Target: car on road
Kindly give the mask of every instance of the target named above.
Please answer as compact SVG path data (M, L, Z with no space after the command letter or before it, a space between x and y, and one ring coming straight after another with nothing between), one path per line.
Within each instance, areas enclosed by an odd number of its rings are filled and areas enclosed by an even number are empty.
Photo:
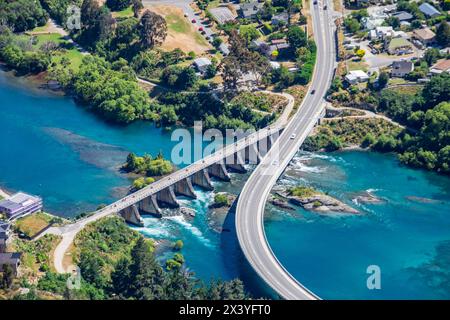
M290 138L291 139L295 139L296 135L295 133L291 135Z
M313 4L316 5L317 5L317 1L314 1Z
M272 165L277 166L279 165L279 161L277 160L273 160L272 163Z
M192 23L196 23L196 19L192 19L191 21Z
M311 91L311 94L315 94L316 90L315 89Z
M327 5L324 5L323 10L327 10Z

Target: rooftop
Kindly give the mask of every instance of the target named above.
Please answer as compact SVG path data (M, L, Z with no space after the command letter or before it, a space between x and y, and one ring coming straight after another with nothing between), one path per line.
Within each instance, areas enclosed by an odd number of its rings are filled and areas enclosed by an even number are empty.
M198 67L206 66L211 64L211 62L208 58L202 57L200 58L198 58L194 60L194 64Z
M210 9L209 10L209 11L213 16L215 19L219 24L223 24L227 22L228 21L234 20L236 17L231 11L229 8L225 7L218 7Z
M425 15L429 16L433 17L431 16L439 15L440 13L437 9L428 3L424 3L419 6L419 10L425 14Z
M13 253L0 253L0 265L7 264L15 264L19 261L22 254L20 253L15 252Z
M394 49L404 47L412 46L410 42L407 40L403 38L399 37L400 38L395 38L391 39L391 40L389 44L389 49Z
M430 68L432 69L442 71L446 71L450 70L450 59L440 59Z
M362 70L351 70L353 71L349 71L348 75L349 74L353 76L355 76L359 78L364 78L368 77L367 73Z
M42 201L42 199L38 197L19 192L12 196L8 199L6 200L0 201L0 209L2 208L13 211L33 204L37 202Z
M392 69L394 69L398 72L407 73L412 71L414 67L414 64L410 61L402 60L400 61L394 61L392 65Z
M256 2L258 1L252 1L254 2L244 3L240 4L240 8L245 18L246 17L250 17L254 15L263 7L264 3Z
M414 16L409 13L404 11L400 11L402 12L398 12L392 16L398 18L400 21L411 20L413 17Z
M414 30L414 34L420 38L426 40L430 40L434 38L435 37L435 33L430 29L428 28L424 28L422 29L418 29Z

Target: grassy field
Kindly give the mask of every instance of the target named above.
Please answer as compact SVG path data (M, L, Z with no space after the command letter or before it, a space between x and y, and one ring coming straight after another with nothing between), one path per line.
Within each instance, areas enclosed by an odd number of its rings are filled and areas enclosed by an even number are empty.
M348 62L347 60L347 65L348 71L356 70L360 70L367 71L368 69L368 64L363 60L349 60Z
M123 18L132 17L134 15L133 11L132 6L129 7L121 11L113 12L112 13L113 17L118 18Z
M19 232L23 233L27 236L31 238L41 231L50 224L51 219L52 220L51 216L44 213L36 213L27 216L23 218L19 219L15 222L15 226L18 228Z
M187 19L180 15L175 13L172 13L164 17L168 26L168 30L172 30L179 33L186 33L190 32L191 28L191 26Z
M31 33L38 32L43 32L47 31L47 30L49 26L49 24L48 21L46 25L37 27L32 30L31 29Z
M66 40L59 34L55 33L51 33L47 34L39 34L32 36L36 39L33 43L33 48L37 49L43 44L47 42L53 42L59 45L61 45L66 48L56 52L52 57L52 61L59 62L63 57L67 57L71 62L71 66L74 70L78 70L78 69L81 64L83 57L82 53ZM22 41L29 41L32 37L29 35L21 35L16 38Z
M210 49L211 47L208 42L198 31L184 15L183 9L170 5L148 5L147 8L154 12L163 16L167 22L168 30L168 34L165 41L161 47L164 50L171 50L178 48L187 53L188 52L192 51L198 54L202 54Z

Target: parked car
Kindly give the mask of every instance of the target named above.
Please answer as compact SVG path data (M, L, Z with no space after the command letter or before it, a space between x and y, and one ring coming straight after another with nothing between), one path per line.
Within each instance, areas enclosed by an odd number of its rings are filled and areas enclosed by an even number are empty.
M323 10L327 10L327 5L324 5Z
M191 21L192 23L196 23L196 19L192 19Z
M316 89L315 91L315 89L311 91L311 94L315 94Z
M198 29L200 32L204 31L203 27L201 27Z

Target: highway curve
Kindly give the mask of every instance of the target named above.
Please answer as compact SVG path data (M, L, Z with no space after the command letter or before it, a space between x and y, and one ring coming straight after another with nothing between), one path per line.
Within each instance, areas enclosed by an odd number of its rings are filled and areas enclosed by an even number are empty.
M266 238L264 228L264 220L265 204L270 191L289 163L299 149L301 145L316 123L324 107L324 97L332 79L335 66L334 23L331 12L324 10L321 1L315 5L311 2L311 13L313 20L314 37L317 45L317 61L311 84L308 92L298 110L280 136L275 145L262 160L248 180L240 194L236 210L236 229L240 245L243 252L250 264L263 280L283 298L297 300L303 299L311 300L320 298L307 289L288 272L278 260L271 249ZM306 261L308 256L298 256L299 261Z

